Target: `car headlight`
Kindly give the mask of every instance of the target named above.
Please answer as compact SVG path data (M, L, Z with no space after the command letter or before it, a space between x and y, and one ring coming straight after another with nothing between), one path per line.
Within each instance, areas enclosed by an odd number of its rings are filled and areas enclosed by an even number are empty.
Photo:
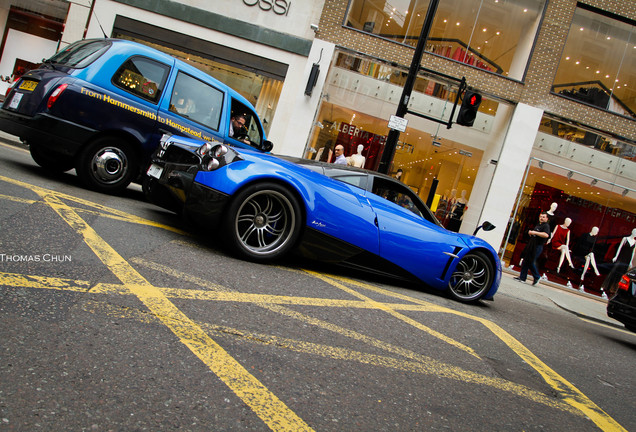
M196 152L201 158L202 162L202 167L204 170L211 171L215 170L221 166L223 162L228 163L223 160L224 156L228 153L228 148L224 145L219 143L215 144L210 142L206 142L197 149Z

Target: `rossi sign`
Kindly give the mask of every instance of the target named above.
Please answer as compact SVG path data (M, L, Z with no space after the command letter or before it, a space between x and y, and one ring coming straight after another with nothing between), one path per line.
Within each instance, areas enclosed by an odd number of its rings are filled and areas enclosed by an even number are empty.
M291 1L283 0L243 0L244 4L250 7L257 6L262 10L267 12L271 11L278 15L283 15L287 16L289 12L291 5Z

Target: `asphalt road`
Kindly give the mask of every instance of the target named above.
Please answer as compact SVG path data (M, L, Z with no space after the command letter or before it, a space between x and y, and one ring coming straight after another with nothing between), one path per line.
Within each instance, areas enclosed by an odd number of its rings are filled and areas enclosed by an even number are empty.
M187 430L314 430L318 431L499 430L635 430L636 334L583 320L557 307L528 300L509 277L493 302L471 305L460 304L439 293L406 284L294 259L275 265L260 265L235 259L220 245L218 227L194 228L183 224L178 217L144 202L139 187L133 186L122 196L114 197L83 190L73 172L54 176L38 168L23 148L0 145L0 410L0 430L15 431L51 430L140 431Z

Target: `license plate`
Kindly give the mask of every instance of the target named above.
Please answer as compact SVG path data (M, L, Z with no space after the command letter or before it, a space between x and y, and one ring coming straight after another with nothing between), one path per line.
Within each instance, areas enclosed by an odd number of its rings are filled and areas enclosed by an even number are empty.
M32 91L37 87L38 83L37 81L25 80L20 84L19 89L27 91Z
M160 179L161 175L163 171L163 167L160 166L156 164L152 164L149 168L147 172L148 176L158 179Z
M13 109L17 109L22 98L24 94L22 93L14 93L14 95L10 102L9 103L8 108Z

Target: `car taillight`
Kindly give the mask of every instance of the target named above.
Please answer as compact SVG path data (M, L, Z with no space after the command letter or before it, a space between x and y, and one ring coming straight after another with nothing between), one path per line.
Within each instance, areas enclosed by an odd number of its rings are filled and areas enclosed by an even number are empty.
M621 279L618 284L618 288L619 290L628 291L630 283L630 279L627 275L623 275Z
M68 84L62 84L55 89L50 96L47 102L47 108L50 109L59 97L65 90L68 86Z

